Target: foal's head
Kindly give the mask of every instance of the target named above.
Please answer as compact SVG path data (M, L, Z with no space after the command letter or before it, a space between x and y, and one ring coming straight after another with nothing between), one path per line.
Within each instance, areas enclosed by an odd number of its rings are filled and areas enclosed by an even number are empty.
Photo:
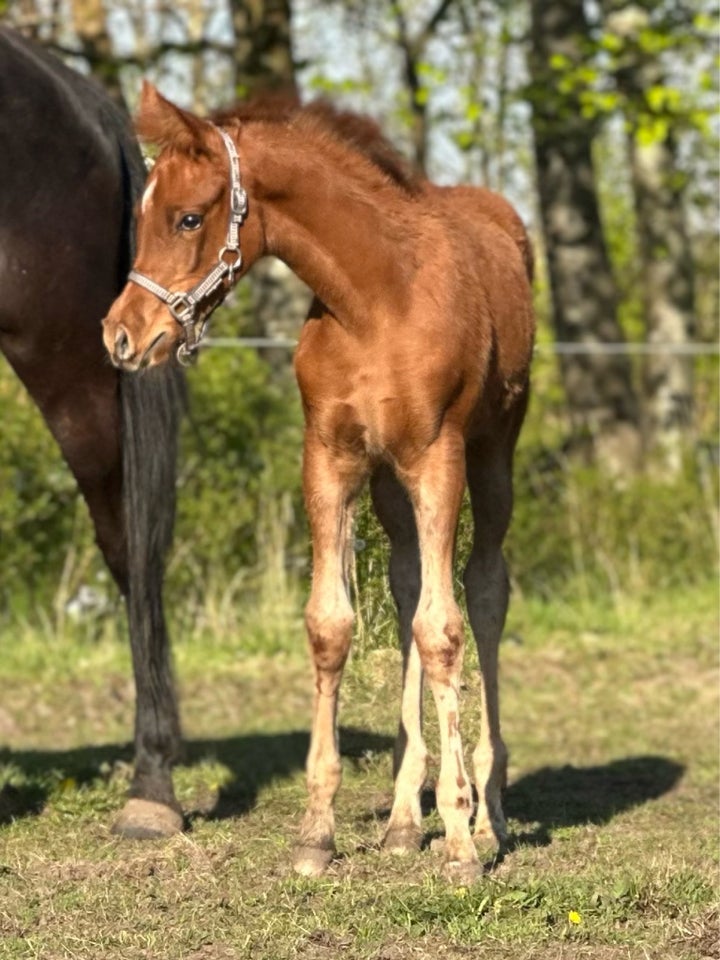
M128 282L104 321L104 341L114 363L123 369L132 370L165 362L178 347L180 359L191 355L209 314L261 252L262 237L259 219L247 206L234 147L216 126L169 103L149 83L144 85L136 125L140 138L162 148L151 173L137 211L137 256Z

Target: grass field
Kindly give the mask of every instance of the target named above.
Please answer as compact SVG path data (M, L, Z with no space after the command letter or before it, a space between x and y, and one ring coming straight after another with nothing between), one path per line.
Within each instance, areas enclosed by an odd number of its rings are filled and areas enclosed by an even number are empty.
M165 842L120 842L108 830L128 783L133 696L127 651L111 623L100 638L27 628L5 638L0 709L0 786L0 957L223 960L467 958L482 960L668 959L693 960L720 956L718 901L718 754L717 591L712 587L609 604L587 597L575 607L514 601L502 651L503 716L511 763L506 805L512 836L507 849L472 888L449 886L439 878L439 855L430 844L441 828L428 788L427 848L415 857L395 859L378 849L390 800L391 752L399 693L398 654L366 643L348 667L342 705L344 780L337 807L339 855L325 879L314 881L295 879L289 868L289 848L303 809L310 685L299 614L291 613L271 656L249 629L244 637L208 632L176 638L176 657L188 746L187 764L177 769L177 786L191 829ZM463 722L468 746L477 732L472 705L476 688L474 651L467 659ZM428 709L428 746L437 752L432 709Z

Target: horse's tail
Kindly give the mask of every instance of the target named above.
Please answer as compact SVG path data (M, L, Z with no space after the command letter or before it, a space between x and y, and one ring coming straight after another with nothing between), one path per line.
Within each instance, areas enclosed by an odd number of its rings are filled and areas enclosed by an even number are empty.
M130 596L144 593L143 581L133 584L133 578L151 576L162 570L164 556L172 540L175 510L175 481L179 424L185 405L184 377L179 367L165 366L144 373L120 374L124 503L130 560ZM145 168L136 144L124 129L119 131L124 207L123 236L127 239L121 252L120 283L124 283L134 257L133 207L144 186Z
M162 575L163 558L172 541L175 511L175 487L178 431L184 404L184 383L181 373L173 368L164 368L141 374L120 374L124 508L130 560L129 583L131 598L147 591L146 576Z

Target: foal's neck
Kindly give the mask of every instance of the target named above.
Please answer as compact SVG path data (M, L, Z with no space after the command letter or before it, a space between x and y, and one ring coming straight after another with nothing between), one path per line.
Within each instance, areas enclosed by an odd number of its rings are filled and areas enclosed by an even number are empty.
M242 164L249 178L250 203L256 202L264 225L265 253L282 259L313 291L344 325L368 324L374 315L402 310L408 299L414 262L406 225L414 200L365 159L339 143L318 136L317 141L291 128L260 125L256 128L244 129L239 139Z

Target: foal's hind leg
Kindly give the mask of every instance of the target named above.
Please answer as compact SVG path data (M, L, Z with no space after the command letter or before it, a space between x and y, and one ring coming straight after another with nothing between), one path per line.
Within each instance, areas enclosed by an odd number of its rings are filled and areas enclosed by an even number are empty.
M509 524L512 507L511 455L505 447L470 443L467 450L467 472L474 522L474 536L472 548L464 573L464 580L469 618L477 646L481 673L481 729L480 740L473 754L474 777L478 794L478 806L475 825L475 838L479 841L489 841L494 847L506 838L506 825L501 803L501 791L505 785L507 764L507 751L500 733L498 686L498 648L508 605L509 585L502 549L502 543Z
M393 853L402 853L419 849L422 836L420 793L425 779L427 750L422 736L422 668L417 647L413 642L412 623L417 606L420 589L420 561L417 532L412 506L405 491L388 466L380 466L371 480L372 497L377 515L390 540L391 548L389 576L391 591L397 608L403 659L403 679L401 717L394 755L395 796L383 846Z
M301 825L299 839L293 858L295 871L308 876L318 876L326 869L334 852L334 798L341 782L341 765L338 745L337 716L338 694L343 670L350 646L354 619L348 591L348 565L353 505L365 474L364 462L352 456L333 453L308 429L305 442L303 477L304 492L313 545L313 571L311 591L305 614L307 632L315 676L315 690L310 748L307 761L308 807Z
M477 854L469 830L472 801L471 787L465 768L459 724L459 691L464 648L463 619L453 593L452 570L456 530L465 481L464 442L462 434L446 427L438 438L410 468L401 472L401 479L409 491L415 512L421 554L421 591L413 623L413 637L432 691L438 713L441 744L441 764L436 790L437 807L446 829L445 852L446 870L452 877L467 880L474 878L478 870Z

